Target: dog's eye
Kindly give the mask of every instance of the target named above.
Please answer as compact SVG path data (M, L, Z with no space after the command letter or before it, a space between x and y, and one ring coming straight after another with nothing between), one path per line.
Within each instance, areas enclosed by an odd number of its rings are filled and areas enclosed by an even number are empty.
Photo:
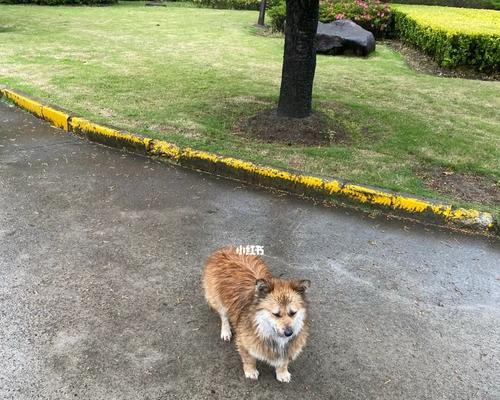
M273 313L274 316L279 318L281 316L279 312L275 313Z
M289 317L290 315L291 317L295 315L296 313L296 311L290 311L289 313Z

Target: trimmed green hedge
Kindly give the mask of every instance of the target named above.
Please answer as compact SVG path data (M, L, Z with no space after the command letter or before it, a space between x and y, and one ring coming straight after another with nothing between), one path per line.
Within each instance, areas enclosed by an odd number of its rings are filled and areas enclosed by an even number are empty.
M0 4L25 4L48 5L103 5L114 4L118 2L118 0L0 0Z
M438 64L444 67L453 68L461 66L471 66L481 71L490 72L500 69L500 35L462 31L435 27L419 22L404 12L393 8L394 28L394 35L402 40L417 47L434 58Z
M395 3L403 4L426 5L436 6L457 7L465 8L482 9L493 9L500 10L500 0L391 0L388 2Z
M191 0L195 4L204 7L208 7L220 9L237 9L254 10L258 10L260 5L260 0Z

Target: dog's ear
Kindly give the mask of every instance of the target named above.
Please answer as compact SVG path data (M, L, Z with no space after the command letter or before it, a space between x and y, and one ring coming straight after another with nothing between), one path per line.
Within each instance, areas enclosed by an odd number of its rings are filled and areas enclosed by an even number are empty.
M306 279L302 279L304 280L295 280L292 285L294 290L298 292L299 294L304 295L306 291L311 285L311 281Z
M271 290L271 285L267 280L263 279L257 279L255 285L255 292L258 297L265 297Z

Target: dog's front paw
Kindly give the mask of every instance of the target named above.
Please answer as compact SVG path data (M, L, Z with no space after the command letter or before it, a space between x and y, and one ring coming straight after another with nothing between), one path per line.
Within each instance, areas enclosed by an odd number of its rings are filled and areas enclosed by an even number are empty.
M287 383L291 381L291 374L287 371L282 371L278 372L277 370L276 375L276 379L281 382Z
M246 379L247 378L253 380L257 380L259 375L259 371L256 369L245 369L244 371Z
M232 334L230 327L228 326L223 325L221 329L221 333L220 335L222 340L228 342L232 341L231 340Z

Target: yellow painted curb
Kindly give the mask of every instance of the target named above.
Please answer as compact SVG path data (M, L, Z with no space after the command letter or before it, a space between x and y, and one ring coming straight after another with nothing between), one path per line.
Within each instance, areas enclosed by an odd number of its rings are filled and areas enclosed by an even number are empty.
M27 97L7 89L0 88L0 92L8 99L18 106L30 112L36 116L50 122L54 126L68 131L69 129L68 123L69 115L62 111L56 109L52 107L43 105L40 103Z
M97 124L76 116L72 116L33 100L28 97L7 89L0 88L0 93L20 107L64 130L85 136L91 140L115 147L124 148L169 161L176 164L266 187L271 187L329 200L340 198L356 204L366 204L385 209L391 209L408 217L447 223L454 226L476 231L498 233L498 223L491 213L470 209L457 208L449 205L363 186L346 183L333 179L323 179L318 177L292 173L284 170L256 165L254 163L229 157L223 157L209 152L186 148L182 149L176 145L160 140L143 137Z
M96 135L106 139L106 143L109 144L108 141L115 142L122 145L119 147L130 147L138 150L140 149L147 153L151 139L147 138L143 138L135 135L121 132L115 129L110 128L93 123L85 119L77 117L71 117L69 124L72 132L90 135Z
M43 106L42 109L43 118L48 121L53 125L66 131L70 130L69 129L68 123L69 115L63 112L48 106Z

